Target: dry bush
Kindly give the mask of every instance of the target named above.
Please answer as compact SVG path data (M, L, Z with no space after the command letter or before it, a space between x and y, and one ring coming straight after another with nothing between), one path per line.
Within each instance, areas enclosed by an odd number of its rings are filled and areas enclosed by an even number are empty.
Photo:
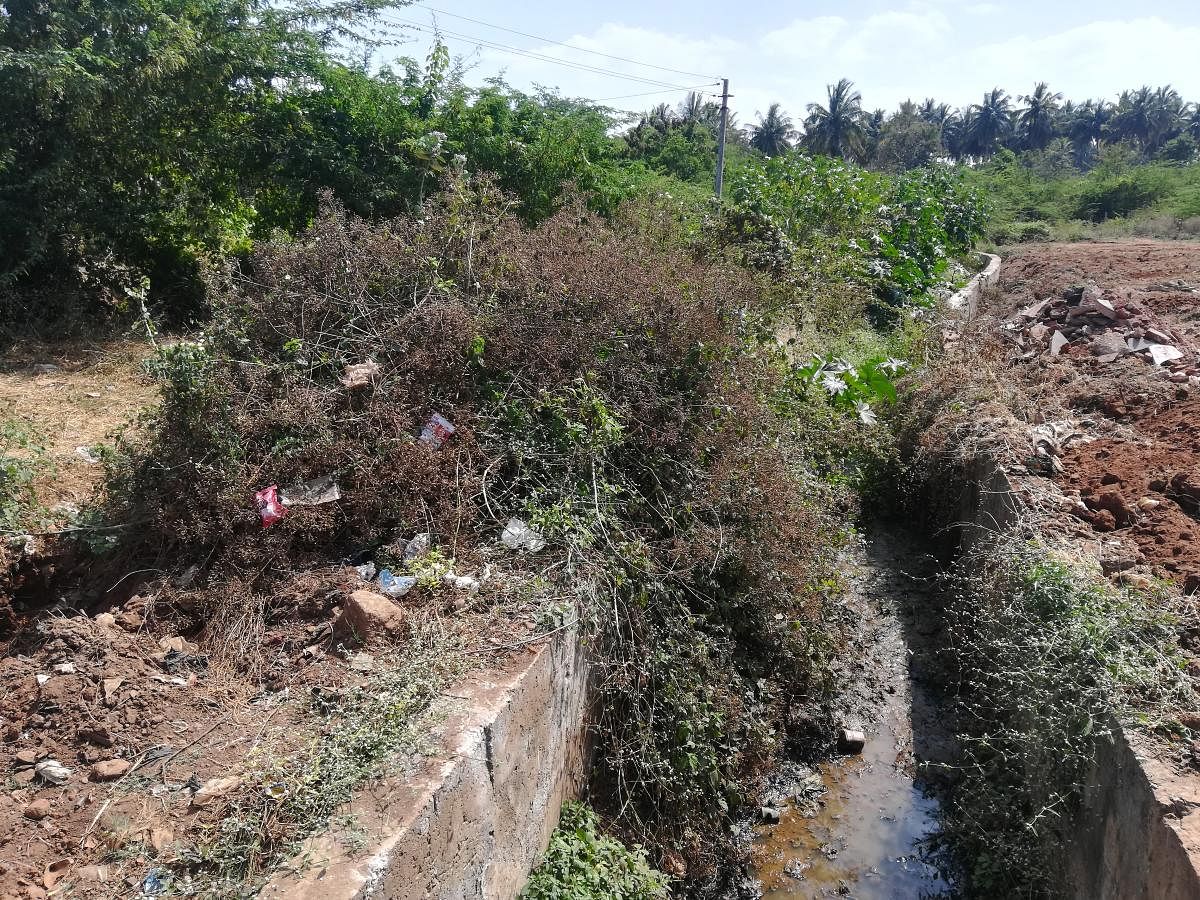
M613 787L613 817L631 836L681 852L696 878L716 867L747 779L777 751L789 708L819 705L827 690L825 604L833 591L839 524L822 511L829 494L804 469L804 431L767 402L781 388L779 352L770 341L780 301L765 281L711 249L682 247L664 216L636 208L611 227L572 204L533 231L523 226L489 183L452 183L419 217L370 226L327 205L312 228L297 239L263 244L244 268L229 268L210 279L215 321L202 342L164 348L156 365L164 392L162 408L127 449L109 491L114 511L141 525L124 552L176 570L198 563L208 584L189 605L194 629L255 631L248 617L295 574L429 530L447 555L470 567L513 514L531 521L552 543L537 572L574 596L596 655L600 776ZM344 497L337 504L295 509L270 529L261 528L251 497L257 487L298 483L329 473L336 475ZM433 411L452 419L458 430L444 448L431 450L413 439ZM373 388L349 392L339 381L346 365L377 362L381 375Z

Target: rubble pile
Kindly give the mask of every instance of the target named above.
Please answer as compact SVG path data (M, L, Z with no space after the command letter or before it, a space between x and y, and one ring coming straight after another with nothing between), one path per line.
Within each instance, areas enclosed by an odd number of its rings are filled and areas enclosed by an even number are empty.
M1200 363L1195 348L1188 346L1186 340L1127 295L1121 296L1093 285L1066 289L1059 296L1039 298L1031 305L1021 310L1003 326L1003 332L1022 352L1022 358L1029 359L1044 355L1088 355L1099 363L1110 363L1127 355L1137 355L1165 371L1172 382L1200 384Z

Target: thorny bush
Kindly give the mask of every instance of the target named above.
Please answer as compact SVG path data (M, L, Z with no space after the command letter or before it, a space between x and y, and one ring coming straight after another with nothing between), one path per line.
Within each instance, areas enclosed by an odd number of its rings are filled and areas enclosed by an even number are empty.
M368 225L327 204L309 232L260 246L248 263L213 275L214 324L200 341L164 348L155 367L165 394L161 409L125 447L110 485L110 513L137 524L123 550L147 566L201 566L200 589L175 599L203 638L231 620L229 605L270 613L272 592L296 572L383 547L416 531L431 531L446 557L474 566L511 516L522 516L549 538L549 549L526 566L573 594L598 671L599 778L613 788L610 813L623 833L673 859L675 873L703 878L729 849L727 825L747 783L781 745L787 713L820 706L833 639L823 631L841 527L824 513L827 488L805 470L797 426L767 401L783 389L780 350L755 336L772 333L764 281L714 251L680 246L669 218L636 208L607 224L572 204L532 231L490 184L459 179L426 205L420 217ZM335 474L343 499L320 507L295 507L273 528L262 529L251 495L264 485L296 483ZM449 418L458 430L439 451L413 440L434 411ZM349 391L340 382L345 365L377 362L381 375L370 389Z

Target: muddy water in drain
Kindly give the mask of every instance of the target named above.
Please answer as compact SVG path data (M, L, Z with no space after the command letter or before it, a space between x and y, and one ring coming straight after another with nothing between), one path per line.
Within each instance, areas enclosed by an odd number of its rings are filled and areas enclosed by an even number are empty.
M761 827L756 839L756 874L768 898L809 898L849 896L859 900L940 897L948 888L937 869L923 859L922 840L935 828L937 803L916 777L916 758L941 757L945 740L939 729L939 711L914 670L910 643L923 641L915 616L927 605L931 564L884 535L877 534L855 557L856 576L849 606L859 622L851 658L858 661L844 674L850 686L842 702L847 723L867 731L868 741L861 756L841 757L816 768L825 792L805 802L790 801L778 825Z

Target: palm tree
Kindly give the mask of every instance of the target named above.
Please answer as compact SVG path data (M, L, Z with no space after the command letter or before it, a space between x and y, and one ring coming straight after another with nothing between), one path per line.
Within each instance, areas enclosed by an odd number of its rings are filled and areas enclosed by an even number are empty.
M997 87L984 95L982 103L972 106L974 116L967 137L971 154L987 158L994 154L998 144L1010 133L1012 122L1012 114L1009 97L1005 91Z
M787 152L796 136L792 120L782 111L779 103L772 103L764 117L760 113L758 125L753 127L751 132L750 145L769 157L778 156Z
M805 121L806 137L812 150L831 156L862 159L864 152L864 134L862 126L863 113L860 94L853 89L853 82L843 77L836 85L827 85L827 105L809 104L807 110L809 114Z
M971 134L974 128L975 114L974 110L969 107L960 111L951 113L943 125L942 132L942 142L948 154L955 160L959 162L966 160L972 156L971 143Z
M1044 149L1054 135L1055 114L1063 95L1059 93L1051 93L1046 82L1039 82L1032 93L1020 98L1027 105L1019 112L1017 121L1027 146L1037 150Z
M1066 132L1073 149L1075 167L1083 169L1090 165L1093 153L1101 140L1110 117L1112 108L1105 100L1097 101L1089 100L1084 103L1073 107L1065 117ZM1067 113L1065 105L1063 113Z
M1169 85L1156 89L1152 97L1148 115L1149 132L1146 151L1153 153L1162 147L1166 142L1179 134L1183 127L1185 106L1178 92Z
M1147 85L1133 91L1123 91L1119 98L1114 112L1108 124L1108 133L1114 140L1134 140L1144 147L1148 142L1151 130L1150 111L1153 100L1153 93Z
M1188 134L1195 139L1200 140L1200 102L1196 102L1191 104L1185 115L1185 129Z
M934 98L926 98L920 105L917 112L918 116L925 122L936 125L940 129L944 128L951 114L950 107L945 103L937 103Z

